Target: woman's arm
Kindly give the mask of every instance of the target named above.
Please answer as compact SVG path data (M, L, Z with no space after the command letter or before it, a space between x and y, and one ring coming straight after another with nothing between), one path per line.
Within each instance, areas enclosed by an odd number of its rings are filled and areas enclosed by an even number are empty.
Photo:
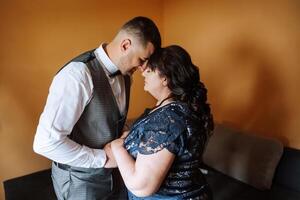
M175 155L170 152L166 149L157 152L149 155L138 154L137 158L135 161L123 146L124 139L120 138L113 141L111 145L112 151L125 184L130 191L137 196L141 197L148 196L156 192L159 188L174 160Z

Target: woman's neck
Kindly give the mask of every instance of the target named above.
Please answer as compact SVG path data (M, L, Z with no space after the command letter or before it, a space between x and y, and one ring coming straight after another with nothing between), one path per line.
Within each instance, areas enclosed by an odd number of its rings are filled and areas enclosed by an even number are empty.
M172 96L170 94L169 96L163 99L157 101L157 103L155 107L153 107L149 113L151 113L157 109L174 101Z
M174 101L172 96L169 94L168 96L161 98L157 101L156 106L156 107L160 107L165 105L169 103Z

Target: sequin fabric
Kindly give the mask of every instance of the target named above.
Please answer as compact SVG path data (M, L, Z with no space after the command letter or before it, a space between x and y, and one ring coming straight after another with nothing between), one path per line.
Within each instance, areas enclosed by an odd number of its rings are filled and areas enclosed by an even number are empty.
M191 200L211 200L212 198L211 192L202 173L199 169L200 164L207 137L204 133L203 128L203 122L193 115L193 114L185 103L174 102L157 109L150 113L148 108L138 119L133 125L129 134L125 140L124 145L128 152L136 159L138 153L143 154L153 154L165 148L176 156L174 161L167 175L158 192L151 196L140 198L135 196L129 192L129 200L138 200L142 199L147 200L165 199L176 200L186 199Z

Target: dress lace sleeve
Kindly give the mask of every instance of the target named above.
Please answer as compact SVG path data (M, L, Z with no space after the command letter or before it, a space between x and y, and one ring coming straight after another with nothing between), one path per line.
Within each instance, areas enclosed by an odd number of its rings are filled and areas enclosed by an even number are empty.
M183 142L184 132L185 131L184 120L182 117L171 110L164 110L161 112L156 113L150 117L142 132L139 139L140 139L138 147L138 152L142 154L152 154L157 152L165 148L172 153L176 155L180 152L184 144Z

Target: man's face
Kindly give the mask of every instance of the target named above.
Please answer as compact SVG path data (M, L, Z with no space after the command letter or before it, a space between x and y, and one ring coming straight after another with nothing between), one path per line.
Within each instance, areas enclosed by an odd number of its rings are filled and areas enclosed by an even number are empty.
M152 43L149 42L145 47L139 44L132 44L122 56L120 59L120 64L119 66L121 73L125 75L125 74L132 75L138 68L142 71L144 71L147 65L147 61L154 51L154 47Z

